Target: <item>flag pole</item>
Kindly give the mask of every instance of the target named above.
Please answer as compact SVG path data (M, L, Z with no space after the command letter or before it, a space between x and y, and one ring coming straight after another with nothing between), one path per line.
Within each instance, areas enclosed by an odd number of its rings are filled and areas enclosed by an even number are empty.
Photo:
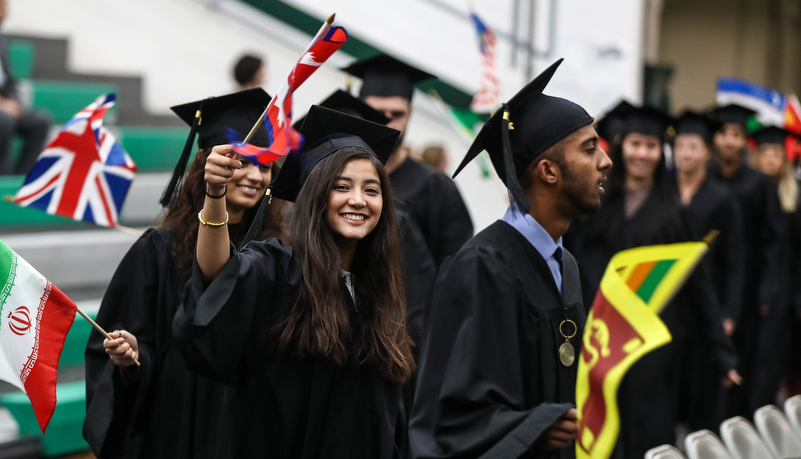
M109 334L101 327L90 317L83 311L79 308L76 307L78 313L86 320L108 340L112 340ZM139 361L134 358L134 364L137 366L141 366Z

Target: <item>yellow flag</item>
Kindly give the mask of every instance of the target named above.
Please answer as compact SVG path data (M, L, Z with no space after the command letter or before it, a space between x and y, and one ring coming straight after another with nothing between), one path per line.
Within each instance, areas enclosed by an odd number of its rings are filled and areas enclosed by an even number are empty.
M641 247L617 253L607 266L585 327L579 364L576 391L578 426L576 453L578 459L607 459L613 451L620 428L620 421L617 403L617 390L626 372L636 361L649 352L671 341L671 335L658 315L681 287L708 249L707 242L691 242L669 245Z

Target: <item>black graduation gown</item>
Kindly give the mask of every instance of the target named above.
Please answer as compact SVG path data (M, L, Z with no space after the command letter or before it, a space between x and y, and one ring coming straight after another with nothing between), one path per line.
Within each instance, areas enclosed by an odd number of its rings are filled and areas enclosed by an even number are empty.
M401 242L401 250L405 290L407 299L407 322L411 338L415 344L419 342L424 321L427 300L436 275L436 267L421 231L413 216L402 209L397 209L397 217Z
M83 429L84 436L95 454L101 459L117 457L138 458L212 458L217 435L223 388L221 384L197 375L189 370L177 349L172 346L171 327L188 275L188 269L176 270L171 254L170 231L164 228L148 230L131 248L121 262L108 287L97 316L97 323L107 330L125 329L135 335L138 342L141 367L138 371L118 368L103 350L103 336L92 329L86 349L87 412ZM123 382L121 371L128 372Z
M708 273L720 305L723 317L736 320L740 312L740 290L743 281L745 264L741 225L741 219L737 202L721 184L707 179L701 185L688 206L689 212L696 222L699 235L705 235L714 229L720 232L717 238L702 262ZM721 423L726 417L724 406L724 389L722 385L720 372L715 368L708 365L708 357L705 353L699 352L690 354L690 365L689 374L693 376L689 381L688 393L690 397L686 419L687 425L691 431L706 429L717 432Z
M450 178L428 166L409 157L389 176L396 196L402 202L408 205L422 232L437 267L445 258L457 252L462 245L473 236L473 227L469 213L456 186Z
M436 280L419 366L418 389L409 430L413 458L574 458L574 445L549 453L534 450L534 443L543 431L574 405L578 357L570 368L560 365L557 348L566 340L559 335L558 326L567 317L578 324L577 336L571 339L577 355L586 318L579 293L578 271L568 251L564 253L563 286L564 302L543 257L518 231L504 221L497 221L469 241L455 256L444 263ZM572 275L567 273L568 265L573 267Z
M657 349L638 360L625 375L618 390L618 405L620 413L620 432L613 458L642 458L648 449L664 444L675 443L675 425L687 415L687 411L697 396L694 392L696 375L691 373L690 356L699 351L703 365L714 369L718 379L722 380L724 372L736 367L736 358L730 343L724 335L720 308L703 264L690 276L686 284L660 314L660 318L668 328L672 336L671 343ZM596 292L605 269L614 254L625 249L656 244L666 244L698 240L694 222L667 185L655 186L642 206L629 220L625 218L622 192L618 192L602 203L606 208L599 218L586 224L581 235L577 236L576 259L584 268L582 272L593 282L587 286ZM614 227L615 231L606 232L598 231L598 225Z
M760 346L760 341L771 337L760 336L763 322L771 319L760 315L759 310L761 305L770 305L772 315L779 312L784 273L781 265L782 236L783 230L782 215L776 187L771 178L743 164L732 177L724 177L718 165L714 163L709 166L709 176L728 188L737 200L741 211L746 270L742 290L742 304L736 330L733 338L740 357L739 371L743 378L743 385L729 390L728 416L741 415L750 418L755 410L773 401L773 397L766 399L762 394L775 391L779 388L763 387L767 383L759 378L759 373L767 371L775 358L764 346Z
M745 273L745 254L742 231L742 222L738 203L725 187L707 178L702 184L692 199L688 207L691 215L696 223L699 235L704 236L714 229L720 232L703 261L707 267L721 306L724 318L730 318L736 320L740 313L741 297L739 289L743 284Z
M387 382L364 365L355 364L352 357L343 367L321 358L299 358L292 352L278 351L277 336L292 306L302 274L300 261L293 256L291 247L275 239L249 243L238 253L232 248L231 259L209 285L204 285L197 263L187 288L184 302L176 315L173 328L178 346L193 369L228 384L222 417L221 447L218 458L260 457L296 459L327 458L354 458L389 459L398 456L406 430L399 385ZM359 316L342 283L343 297L349 301L351 336L360 336ZM351 358L356 342L350 345Z
M789 280L787 290L791 326L790 327L789 358L787 362L787 370L786 375L792 391L801 389L801 352L797 352L801 347L801 280L801 232L801 196L799 196L799 203L795 211L787 215L788 225L788 236Z

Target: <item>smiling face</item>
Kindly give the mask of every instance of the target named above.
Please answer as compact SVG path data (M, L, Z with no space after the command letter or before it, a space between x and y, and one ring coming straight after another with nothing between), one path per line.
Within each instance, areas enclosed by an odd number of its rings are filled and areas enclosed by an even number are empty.
M360 240L372 232L380 219L383 207L383 197L380 179L375 167L369 159L354 159L347 162L334 180L328 195L326 215L328 224L333 233L334 239L338 247L352 247Z
M227 191L226 198L227 208L232 222L238 222L246 209L254 207L264 195L267 188L271 182L272 174L272 170L271 166L260 166L252 163L243 157L239 159L243 162L243 167L235 170Z
M651 135L645 135L637 133L629 133L624 139L622 145L622 156L626 179L641 183L651 183L654 179L657 168L662 157L662 147L660 137Z

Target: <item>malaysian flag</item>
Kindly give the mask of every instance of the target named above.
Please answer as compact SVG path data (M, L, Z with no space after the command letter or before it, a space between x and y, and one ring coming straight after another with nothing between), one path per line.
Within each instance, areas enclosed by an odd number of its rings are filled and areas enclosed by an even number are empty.
M482 70L480 87L474 96L470 106L471 110L478 113L492 112L498 107L500 98L500 82L495 63L495 54L496 38L494 34L481 20L475 12L471 12L471 19L476 29L481 57L481 62Z
M259 149L243 143L234 142L234 149L236 153L252 159L260 164L265 165L286 154L301 147L301 137L292 127L292 96L295 90L321 65L347 41L347 32L343 27L331 27L334 16L332 15L323 25L302 55L267 107L264 122L268 132L270 145L267 150Z
M65 124L57 136L44 150L13 200L21 206L38 208L48 213L110 227L116 226L120 211L135 174L136 166L114 137L102 124L104 115L115 103L116 97L113 92L99 97Z

